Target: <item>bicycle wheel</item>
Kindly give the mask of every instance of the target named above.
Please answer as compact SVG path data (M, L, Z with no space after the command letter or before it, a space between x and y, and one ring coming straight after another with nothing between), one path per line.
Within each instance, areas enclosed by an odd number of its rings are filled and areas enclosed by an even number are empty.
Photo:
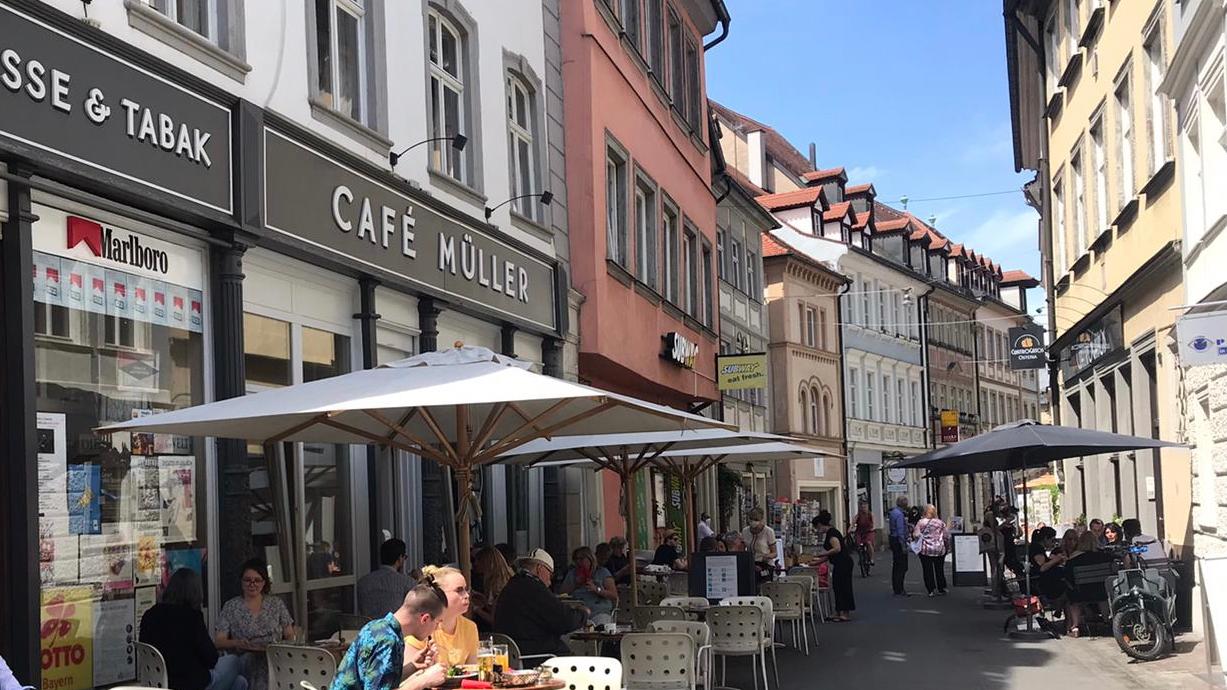
M868 549L862 545L859 550L859 560L861 573L863 578L867 578L869 576L871 567L870 562Z

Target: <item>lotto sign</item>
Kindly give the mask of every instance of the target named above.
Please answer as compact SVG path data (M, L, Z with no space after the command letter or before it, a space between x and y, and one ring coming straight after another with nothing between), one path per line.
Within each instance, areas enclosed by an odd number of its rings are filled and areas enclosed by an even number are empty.
M93 687L93 653L92 587L63 587L45 589L42 593L40 639L40 650L42 673L42 687L46 690L82 690Z
M959 440L959 413L955 410L942 410L940 415L941 423L941 430L940 437L942 443L957 443Z

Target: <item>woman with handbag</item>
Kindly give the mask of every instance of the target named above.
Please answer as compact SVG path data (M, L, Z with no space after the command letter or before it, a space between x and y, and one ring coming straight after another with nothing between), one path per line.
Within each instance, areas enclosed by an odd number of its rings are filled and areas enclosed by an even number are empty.
M930 503L924 507L923 517L917 522L912 534L919 543L916 550L922 564L924 583L931 598L937 594L947 595L946 580L944 570L944 563L949 537L949 533L945 523L939 518L936 507Z

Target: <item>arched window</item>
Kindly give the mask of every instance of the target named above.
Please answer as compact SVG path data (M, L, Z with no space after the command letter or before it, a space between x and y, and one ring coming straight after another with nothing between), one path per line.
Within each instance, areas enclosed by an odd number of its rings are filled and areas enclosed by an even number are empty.
M802 428L803 432L809 432L810 430L808 426L808 416L809 398L807 389L802 389L800 397L801 408Z
M821 433L818 425L819 419L818 409L819 399L819 395L817 389L811 388L810 395L809 418L810 416L810 433L816 434Z
M446 138L465 133L465 70L464 61L466 48L464 36L446 17L432 10L428 15L429 65L428 103L430 138ZM434 169L463 182L467 182L464 154L448 141L431 142L430 166Z

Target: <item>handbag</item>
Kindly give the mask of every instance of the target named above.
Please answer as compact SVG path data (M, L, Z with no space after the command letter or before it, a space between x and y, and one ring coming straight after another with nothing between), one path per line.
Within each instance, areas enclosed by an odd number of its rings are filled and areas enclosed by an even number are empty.
M917 537L909 543L909 547L912 552L917 555L920 555L923 541L921 537Z

